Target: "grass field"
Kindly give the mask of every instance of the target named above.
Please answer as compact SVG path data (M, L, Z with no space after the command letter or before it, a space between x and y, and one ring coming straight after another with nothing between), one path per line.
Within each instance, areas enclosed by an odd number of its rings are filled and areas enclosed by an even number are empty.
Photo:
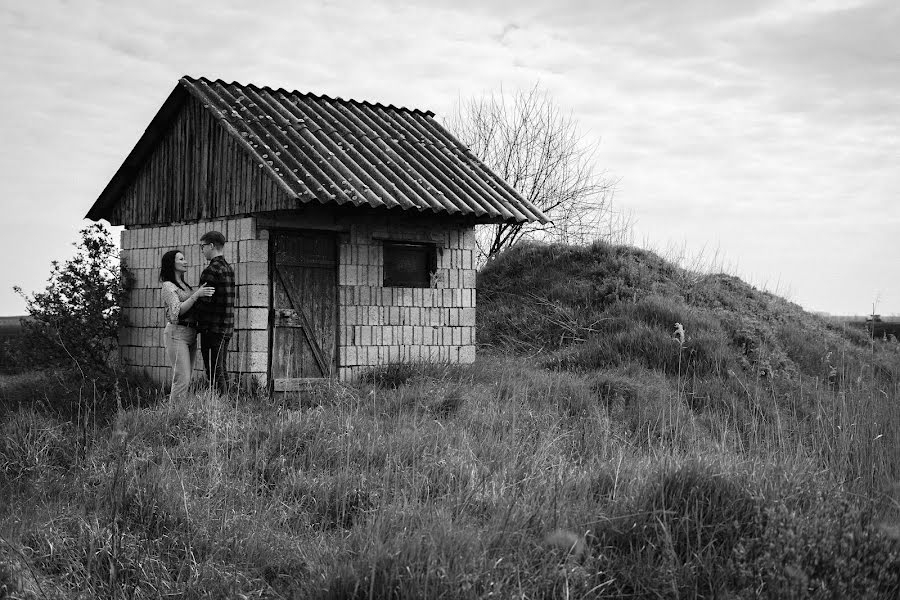
M391 365L352 385L333 384L274 403L263 397L222 398L204 391L176 406L141 387L112 389L115 401L93 397L92 387L56 374L25 374L0 380L4 411L1 436L0 588L24 598L150 598L897 598L900 586L900 350L823 320L732 278L685 272L636 250L599 245L590 248L523 246L490 265L479 274L479 358L473 366ZM61 420L52 408L75 405L73 420ZM88 405L114 406L107 422ZM672 338L676 321L684 327L684 340Z

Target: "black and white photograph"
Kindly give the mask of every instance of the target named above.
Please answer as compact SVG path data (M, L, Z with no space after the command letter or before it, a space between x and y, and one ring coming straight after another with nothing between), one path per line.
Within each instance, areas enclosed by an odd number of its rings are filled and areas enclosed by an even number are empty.
M892 0L370 0L240 1L9 0L0 7L0 400L0 600L283 599L339 600L476 599L900 599L900 4Z

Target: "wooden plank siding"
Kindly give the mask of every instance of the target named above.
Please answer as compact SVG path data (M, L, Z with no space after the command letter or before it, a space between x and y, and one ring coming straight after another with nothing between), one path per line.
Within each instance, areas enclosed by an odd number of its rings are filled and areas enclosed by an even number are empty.
M246 151L196 99L189 97L165 134L122 196L121 201L111 207L109 220L113 224L143 225L203 220L238 214L296 208L298 201L288 196L248 155Z

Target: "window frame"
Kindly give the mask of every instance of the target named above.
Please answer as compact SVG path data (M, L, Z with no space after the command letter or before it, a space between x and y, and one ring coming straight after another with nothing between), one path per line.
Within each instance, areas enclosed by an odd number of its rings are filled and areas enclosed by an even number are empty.
M382 240L383 269L382 278L382 286L386 288L428 288L432 287L433 276L437 269L437 257L438 251L435 243L429 242L398 240ZM391 255L393 250L418 250L426 252L426 271L423 278L418 275L415 281L411 278L395 281L388 276L396 275L393 268L389 274L389 260L396 257Z

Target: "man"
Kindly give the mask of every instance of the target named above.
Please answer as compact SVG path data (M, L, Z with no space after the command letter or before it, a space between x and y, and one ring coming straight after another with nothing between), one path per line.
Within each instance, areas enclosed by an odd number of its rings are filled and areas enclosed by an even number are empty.
M200 276L200 284L204 283L215 289L211 297L198 299L196 313L201 340L200 346L207 378L210 383L215 385L220 394L225 394L228 389L226 366L228 347L234 330L234 307L235 285L234 271L223 256L223 250L226 240L223 234L217 231L211 231L204 234L199 241L204 258L210 262Z

